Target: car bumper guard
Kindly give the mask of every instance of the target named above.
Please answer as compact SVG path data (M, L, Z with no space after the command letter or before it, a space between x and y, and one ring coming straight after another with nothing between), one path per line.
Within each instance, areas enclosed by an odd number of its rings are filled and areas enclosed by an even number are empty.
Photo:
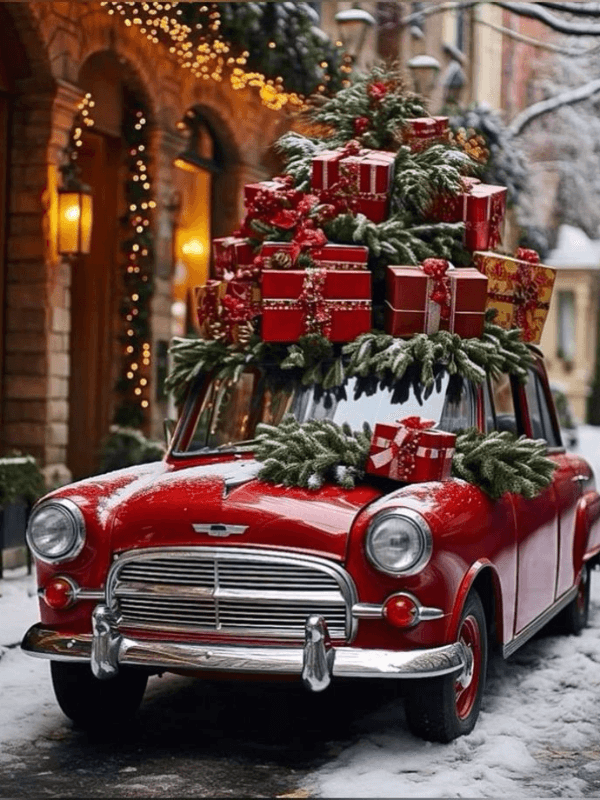
M467 672L470 661L470 651L460 642L430 649L398 651L332 646L324 617L310 616L306 621L304 646L252 646L217 644L208 645L136 639L118 632L114 616L108 607L101 604L93 612L93 634L65 634L46 628L41 624L33 625L23 638L22 649L30 655L60 661L89 662L97 679L109 679L117 674L120 666L135 666L158 670L204 670L240 673L266 673L300 675L307 688L320 692L329 685L332 677L405 678L432 677Z

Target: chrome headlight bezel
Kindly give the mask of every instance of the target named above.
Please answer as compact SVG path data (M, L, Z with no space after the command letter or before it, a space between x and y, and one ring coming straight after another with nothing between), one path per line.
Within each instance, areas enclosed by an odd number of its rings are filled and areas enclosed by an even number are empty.
M42 502L33 509L28 522L26 536L27 543L35 558L47 564L60 564L75 559L84 547L86 537L85 522L82 512L74 502L66 498L60 498ZM56 556L49 555L40 550L32 535L32 530L36 517L40 512L54 509L58 509L60 514L67 520L72 527L72 536L68 546Z
M404 577L414 575L420 572L429 561L432 553L433 541L430 527L422 515L411 509L389 509L377 514L371 521L368 527L366 537L366 553L370 563L380 572L393 577ZM381 561L377 556L374 540L378 528L383 522L394 518L399 519L410 526L411 532L415 534L418 544L411 562L407 567L400 569L395 569Z

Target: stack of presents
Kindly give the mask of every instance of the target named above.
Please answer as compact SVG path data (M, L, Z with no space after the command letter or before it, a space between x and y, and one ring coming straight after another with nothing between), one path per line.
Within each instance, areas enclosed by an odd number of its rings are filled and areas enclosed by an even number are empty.
M264 341L290 343L307 334L319 333L333 342L347 342L372 329L372 290L367 247L328 242L320 224L342 213L360 213L377 224L389 217L395 153L363 149L356 141L342 148L320 152L312 161L311 192L296 191L289 175L244 187L246 216L235 235L213 240L214 278L195 291L202 336L237 343L249 331L258 332ZM555 275L553 270L540 264L535 251L520 249L514 257L499 252L506 205L506 187L484 184L475 178L464 178L463 192L457 196L441 196L432 204L429 216L432 221L464 222L464 249L471 254L471 267L455 268L446 260L431 257L418 266L387 266L384 329L397 338L446 330L467 338L482 336L486 309L497 309L495 323L506 329L521 327L526 342L539 343L549 306ZM448 120L444 117L409 120L404 129L404 143L416 151L448 138ZM416 441L442 433L401 428L378 437L383 455L375 450L370 471L390 475L391 451L398 452L399 442L392 446L396 434ZM445 475L449 470L449 460L442 458L438 467ZM271 241L274 229L282 231L282 241Z

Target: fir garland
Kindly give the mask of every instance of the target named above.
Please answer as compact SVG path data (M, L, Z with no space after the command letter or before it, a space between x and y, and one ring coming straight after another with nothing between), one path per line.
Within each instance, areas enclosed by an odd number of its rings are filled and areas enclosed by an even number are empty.
M130 97L126 99L122 133L128 147L128 175L125 185L126 212L121 221L127 232L121 246L125 257L123 276L124 296L120 307L123 329L120 339L124 347L119 378L116 387L122 399L114 412L113 422L123 426L141 427L147 422L149 405L150 369L151 351L150 306L154 288L154 238L151 231L152 211L155 207L149 173L149 112L136 98Z
M543 440L534 440L505 431L486 434L481 433L474 428L457 436L455 453L452 464L452 475L476 485L493 499L498 499L508 492L519 494L529 499L533 498L551 483L553 473L556 466L547 456L547 443Z
M327 481L350 489L363 478L372 436L369 426L365 424L362 432L353 432L347 424L340 426L330 420L313 420L300 424L292 417L286 417L279 426L259 425L254 455L263 466L257 477L266 482L317 490ZM478 487L492 499L498 499L508 492L519 494L530 500L550 484L555 465L546 455L548 445L542 440L535 440L505 432L481 433L475 429L457 434L455 453L452 464L452 475Z
M301 424L293 416L286 416L278 427L265 424L258 425L254 455L263 465L258 477L262 480L287 486L297 486L314 490L319 489L325 481L333 482L346 488L351 488L364 476L364 464L369 450L372 433L366 422L362 432L353 432L347 424L340 426L329 420L311 420Z
M255 336L245 348L215 340L175 338L170 350L173 366L165 385L167 391L173 392L177 401L181 401L189 384L199 375L215 371L215 377L237 379L246 366L262 366L269 375L272 385L288 386L294 382L320 385L326 390L341 386L347 378L358 377L394 383L401 381L410 367L412 375L426 388L433 384L436 364L445 364L449 373L459 375L476 383L484 382L486 374L496 378L503 373L514 374L523 384L527 379L527 371L534 359L527 345L521 341L519 329L507 331L492 323L493 313L488 313L482 338L465 339L445 331L430 335L418 334L408 339L399 339L382 332L366 333L346 345L336 345L320 335L308 335L291 345L266 343Z
M0 507L5 506L20 500L32 503L44 494L46 490L43 476L33 456L24 456L16 455L0 459Z

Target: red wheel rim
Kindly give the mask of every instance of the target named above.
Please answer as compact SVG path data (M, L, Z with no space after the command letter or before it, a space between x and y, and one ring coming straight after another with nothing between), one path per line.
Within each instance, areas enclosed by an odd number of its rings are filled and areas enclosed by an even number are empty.
M474 616L470 615L464 619L461 627L459 639L470 653L470 658L466 668L455 684L456 699L455 699L457 716L461 719L467 718L472 710L476 699L479 686L482 656L481 643L481 635L478 623Z

